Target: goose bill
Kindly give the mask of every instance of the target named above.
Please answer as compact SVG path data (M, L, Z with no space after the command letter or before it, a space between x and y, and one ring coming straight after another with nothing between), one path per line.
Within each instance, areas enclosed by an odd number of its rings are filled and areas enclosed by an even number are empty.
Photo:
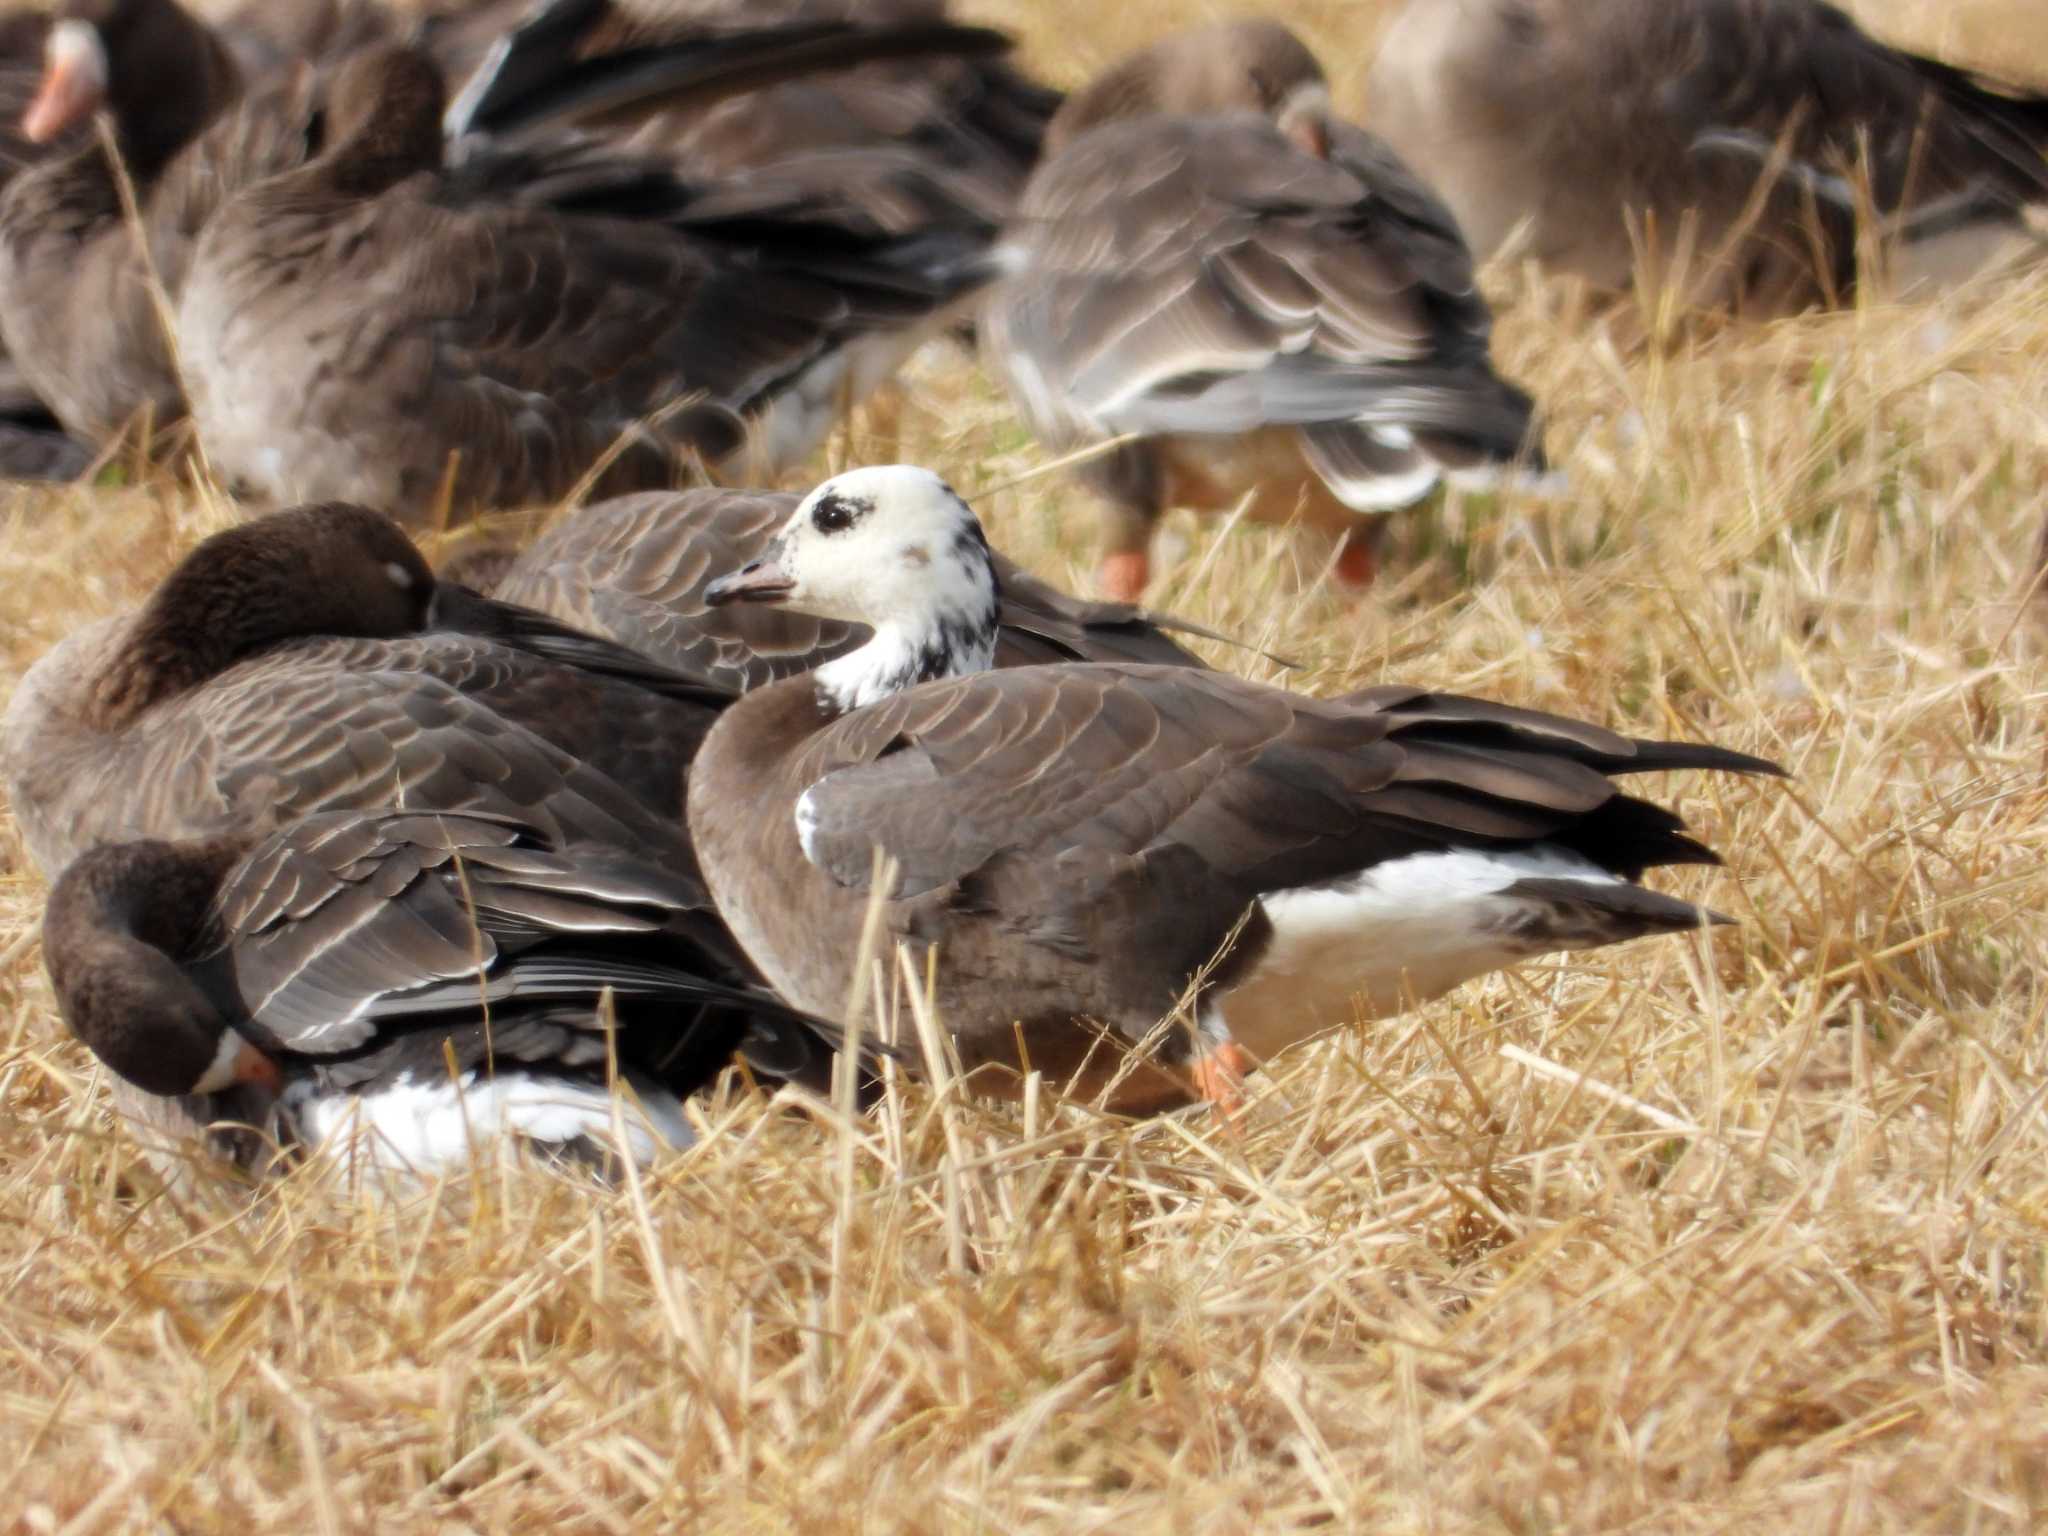
M703 598L708 606L717 607L738 603L770 604L785 601L795 591L796 579L786 572L772 553L750 563L738 571L713 581L704 589Z
M45 67L39 90L22 119L21 132L31 143L47 143L96 111L104 98L109 74L105 49L95 29L85 21L65 20L53 27L47 47Z

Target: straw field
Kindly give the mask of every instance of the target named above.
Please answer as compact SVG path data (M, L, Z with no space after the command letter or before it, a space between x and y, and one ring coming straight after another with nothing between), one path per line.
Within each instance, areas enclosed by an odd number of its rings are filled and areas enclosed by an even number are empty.
M2048 276L1745 329L1700 322L1651 344L1562 283L1509 266L1493 271L1500 369L1537 393L1570 493L1552 500L1457 497L1401 521L1379 591L1348 606L1316 579L1320 550L1268 530L1188 522L1152 601L1300 661L1297 672L1211 646L1215 662L1315 692L1410 680L1771 755L1792 770L1784 785L1685 775L1651 783L1728 862L1658 880L1738 918L1735 927L1539 965L1295 1050L1255 1081L1235 1136L1204 1114L1129 1124L1044 1091L1019 1107L906 1081L868 1118L765 1096L738 1080L700 1106L704 1143L611 1190L572 1173L505 1164L428 1189L368 1189L314 1169L257 1188L207 1172L166 1189L109 1113L104 1079L56 1021L36 939L44 887L0 818L0 1520L24 1531L1082 1532L1391 1531L2019 1531L2048 1528L2048 820L2042 630L2023 601L2048 488ZM223 500L179 471L127 469L122 486L6 495L0 515L0 690L73 625L135 604L178 552L231 516ZM964 491L1006 486L1044 460L971 360L940 350L922 361L897 411L857 417L818 470L886 455L932 464ZM993 0L973 10L1023 33L1032 66L1067 82L1194 8ZM1859 7L1892 36L2048 76L2048 21L2030 0L1969 4ZM978 498L996 541L1045 575L1084 585L1095 536L1087 497L1054 475ZM1348 91L1362 78L1379 8L1303 0L1288 5Z

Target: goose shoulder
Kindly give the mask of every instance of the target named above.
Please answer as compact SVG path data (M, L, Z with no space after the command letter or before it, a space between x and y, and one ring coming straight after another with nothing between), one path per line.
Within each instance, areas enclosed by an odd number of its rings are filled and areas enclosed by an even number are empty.
M72 637L31 669L8 709L5 754L11 792L37 862L52 873L93 841L141 836L192 838L246 825L261 829L316 810L384 803L526 815L555 838L635 841L671 850L681 870L692 867L676 824L682 765L712 713L680 678L676 698L641 677L654 664L569 633L572 655L597 657L618 676L549 657L562 628L511 616L497 637L425 628L437 597L427 565L389 521L356 507L313 507L280 514L218 534L188 554L139 613Z

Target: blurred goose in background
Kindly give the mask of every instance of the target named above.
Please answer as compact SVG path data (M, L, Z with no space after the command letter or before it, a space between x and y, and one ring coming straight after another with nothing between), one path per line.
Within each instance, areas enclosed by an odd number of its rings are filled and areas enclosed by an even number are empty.
M632 851L696 894L663 925L677 949L671 962L712 983L747 988L755 979L703 893L681 818L684 768L725 696L672 675L636 654L527 612L438 585L416 549L387 518L354 506L301 507L224 531L196 546L137 613L80 630L35 664L18 685L0 729L0 769L29 855L52 879L94 845L147 839L208 844L235 856L309 815L394 809L498 818L572 857L585 847ZM770 1012L748 1022L749 1059L771 1074L821 1082L829 1064ZM222 1118L216 1107L198 1104L194 1124Z
M92 447L68 436L10 359L0 349L0 479L73 479L91 463ZM0 16L0 185L11 180L46 154L60 152L81 129L74 129L63 144L39 145L28 141L18 127L39 89L50 22L46 13L17 11Z
M29 380L71 430L91 442L104 441L142 410L161 423L183 415L186 402L154 284L176 305L202 231L235 194L305 166L335 144L348 104L329 102L337 59L328 55L246 86L230 40L169 0L66 0L50 38L42 87L24 123L31 139L65 131L106 106L146 236L138 243L126 227L118 178L102 147L90 139L17 180L0 201L0 324ZM692 195L654 163L618 160L567 130L598 108L628 116L651 100L689 99L865 57L1002 46L1001 36L976 29L922 26L900 30L824 23L724 33L709 42L645 50L618 64L581 72L572 91L539 77L523 102L502 102L499 117L522 135L522 150L502 154L483 143L464 143L465 176L435 189L457 200L524 204L568 217L575 210L664 218ZM752 189L744 206L725 209L729 239L743 251L749 215L763 241L787 240L793 216L818 240L861 275L851 237L827 214L776 203L768 189ZM489 9L426 21L423 34L452 60L474 56ZM373 21L283 32L310 45L328 36L341 48L377 35L376 8L355 7ZM442 147L420 144L418 170L440 166ZM260 452L243 470L271 467Z
M722 179L752 175L850 192L890 228L904 229L932 215L933 183L949 198L992 220L1007 216L1035 159L1061 94L1029 79L1002 56L960 53L894 63L883 61L777 82L710 102L661 106L606 131L618 147L668 156L689 177ZM940 0L547 0L511 29L450 108L453 130L494 129L504 101L516 109L532 76L560 76L564 54L582 63L741 26L837 21L896 27L945 23L948 7Z
M766 603L873 626L874 639L814 672L754 691L722 715L693 764L689 824L705 876L733 932L784 997L828 1016L850 995L879 854L896 870L880 910L886 938L908 944L966 1067L1037 1068L1092 1095L1147 1041L1153 1068L1124 1080L1111 1102L1138 1109L1200 1092L1223 1097L1246 1064L1356 1016L1378 1017L1528 957L1701 927L1713 914L1635 883L1645 868L1717 861L1666 808L1621 793L1613 776L1676 769L1776 773L1764 760L1702 744L1632 740L1596 726L1489 702L1388 685L1325 701L1209 671L1129 665L1052 665L990 672L1000 593L974 512L929 471L896 465L851 471L813 490L759 559L707 589L712 603ZM1187 1025L1157 1032L1185 1004Z
M183 290L177 327L195 421L215 471L260 497L367 500L419 519L450 497L461 507L533 504L563 497L589 475L601 493L672 484L693 459L784 464L807 455L848 405L880 384L985 276L990 227L975 220L896 236L853 206L809 196L779 204L750 189L699 188L678 181L661 165L598 150L476 155L443 167L441 77L421 53L390 48L359 54L340 70L330 92L327 148L311 164L240 193L207 222Z
M1131 57L1064 103L1005 239L1007 275L987 306L985 348L1027 423L1055 452L1134 436L1081 471L1111 505L1110 538L1100 583L1110 595L1132 601L1147 583L1149 540L1162 513L1176 506L1223 512L1247 501L1251 517L1300 521L1344 539L1336 573L1356 585L1372 579L1382 513L1425 498L1446 472L1542 465L1530 399L1494 373L1489 360L1490 314L1474 283L1472 263L1449 212L1375 139L1331 115L1322 69L1299 39L1277 22L1241 22L1180 34Z
M692 963L691 916L702 899L693 879L632 851L588 844L564 851L533 826L493 815L351 810L310 816L248 849L241 839L101 844L79 856L54 886L44 922L44 954L62 1014L74 1033L129 1085L153 1096L235 1102L250 1123L309 1149L343 1141L375 1163L428 1174L460 1163L501 1135L601 1162L615 1145L608 1077L613 1063L636 1101L625 1117L628 1153L645 1162L659 1145L687 1146L693 1138L680 1101L721 1073L752 1023L771 1018L793 1033L821 1028L757 988L709 980Z
M1867 172L1869 201L1895 234L1896 276L1959 274L1979 267L2001 247L2034 245L2022 232L2021 207L2048 198L2048 100L1878 42L1835 5L1799 0L1410 0L1387 31L1369 76L1366 121L1445 198L1476 253L1487 257L1526 219L1530 255L1612 289L1630 285L1642 242L1669 264L1687 220L1695 221L1692 297L1767 313L1846 294L1856 275L1857 180Z
M562 516L523 554L507 554L484 574L493 597L535 610L630 647L680 674L739 692L814 668L866 642L867 627L771 606L712 607L703 594L712 581L754 560L786 523L802 498L794 493L703 488L671 493L645 493L592 504ZM1173 640L1171 630L1211 637L1208 631L1126 605L1080 600L1036 578L992 550L1002 594L995 664L1009 666L1068 660L1116 660L1199 666L1200 661Z

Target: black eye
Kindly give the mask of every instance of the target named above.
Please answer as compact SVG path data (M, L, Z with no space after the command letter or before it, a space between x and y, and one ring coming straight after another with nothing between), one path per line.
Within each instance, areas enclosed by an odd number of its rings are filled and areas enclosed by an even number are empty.
M855 509L845 501L828 495L815 506L812 516L813 526L821 533L830 534L849 528L855 520Z

